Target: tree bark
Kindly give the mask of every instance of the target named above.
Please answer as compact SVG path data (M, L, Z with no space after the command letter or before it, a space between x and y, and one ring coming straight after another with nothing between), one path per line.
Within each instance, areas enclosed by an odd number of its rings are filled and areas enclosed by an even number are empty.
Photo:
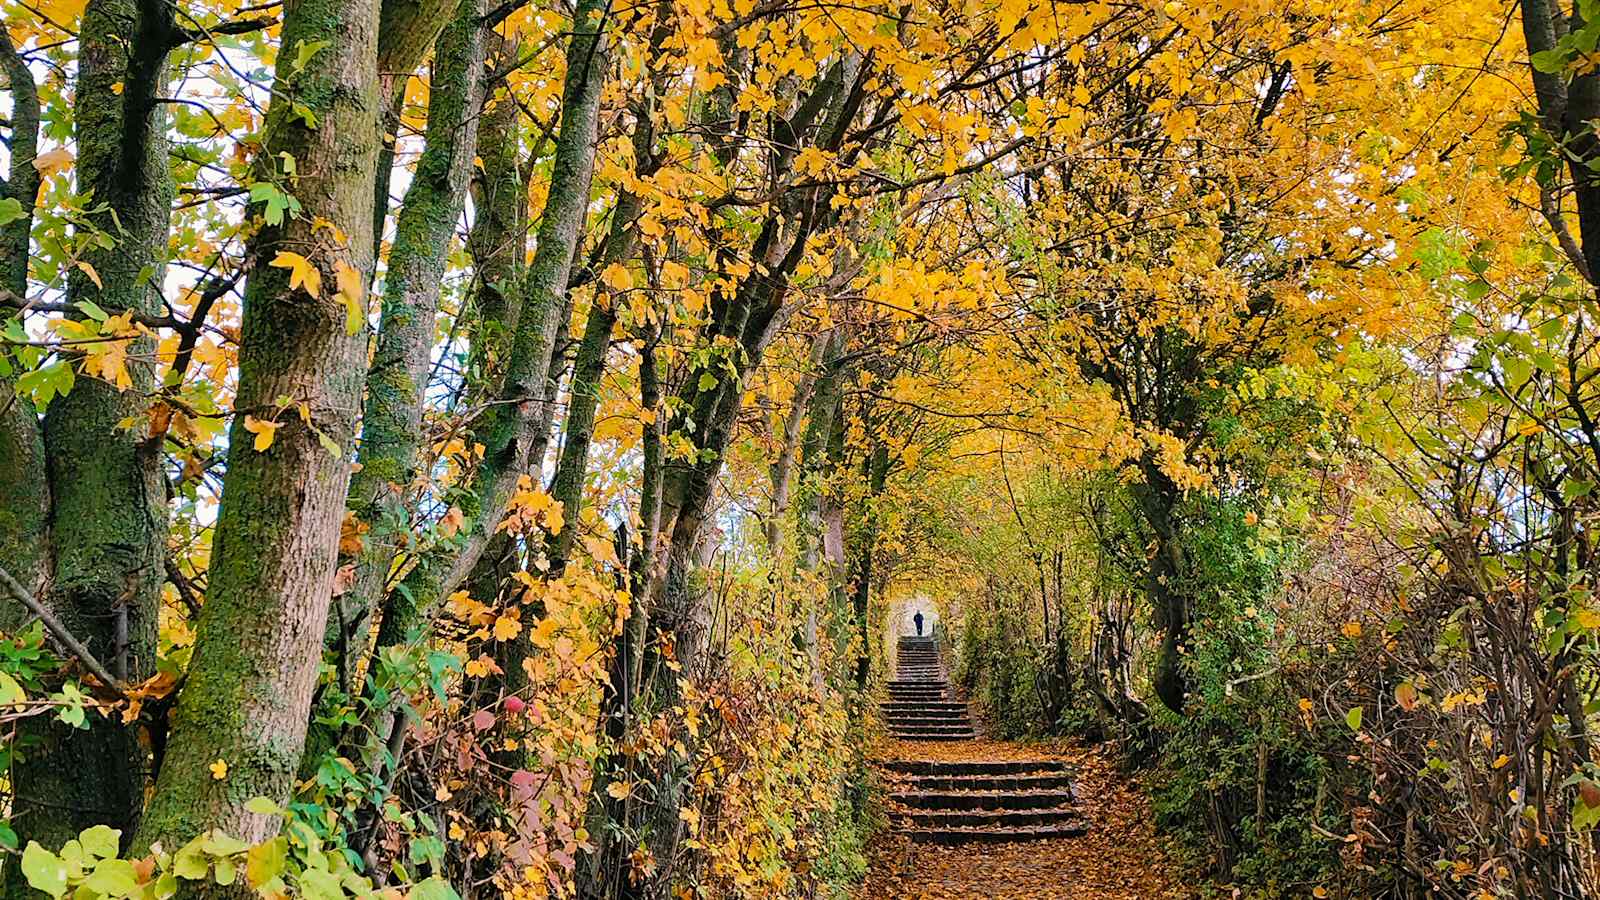
M251 258L265 262L284 251L301 254L320 270L324 288L318 297L290 284L288 268L258 264L247 282L239 351L239 382L208 589L185 686L177 703L166 757L135 846L143 848L158 840L171 848L212 827L253 843L277 832L280 819L247 811L243 805L256 795L286 801L301 757L336 566L338 536L349 483L354 425L363 385L365 339L346 328L347 305L334 293L341 273L365 273L370 262L374 175L379 108L376 40L379 9L376 0L296 0L285 5L282 45L302 48L327 41L298 66L295 53L280 54L257 177L278 180L301 202L303 214L276 225L263 223L247 248ZM259 451L245 417L278 421L276 439ZM284 153L296 160L295 176L279 168ZM219 759L228 766L225 778L214 778L210 766ZM297 103L315 114L315 127L292 109ZM343 228L344 240L320 222Z
M50 505L51 570L42 601L77 639L124 681L140 681L154 672L160 590L165 580L166 486L160 467L159 443L144 441L142 430L121 423L142 418L155 383L152 339L139 338L128 347L127 388L84 376L44 413L42 432ZM90 0L82 19L75 110L78 185L107 209L92 216L93 228L116 239L110 249L91 243L82 256L100 283L78 268L68 278L67 303L92 302L113 316L125 311L158 315L173 192L165 140L166 119L157 99L165 92L167 54L176 34L171 9L153 0ZM23 722L18 743L27 749L12 770L18 835L54 849L93 824L108 824L131 836L142 805L146 758L133 730L114 717L91 716L87 729L74 729L41 717Z
M19 361L0 352L0 562L35 596L44 596L49 572L48 536L50 500L46 476L43 437L34 403L13 391ZM18 200L23 216L0 228L0 287L25 299L32 219L41 178L34 166L40 123L40 107L33 75L10 41L9 32L0 28L0 65L7 78L12 99L9 174L0 189L0 197ZM19 605L5 609L4 628L20 626L26 615ZM0 315L0 326L10 318Z
M329 620L329 645L352 663L365 655L372 616L383 592L399 543L412 529L406 500L418 474L426 384L436 329L436 317L448 252L463 207L476 146L476 117L482 102L483 51L482 0L466 0L438 41L432 76L426 142L400 212L385 278L385 289L376 348L367 375L358 471L352 476L349 506L356 519L367 527L362 551L343 561L355 566L354 582Z
M563 312L572 263L586 216L597 141L600 96L608 64L603 32L605 4L599 0L582 0L575 14L564 93L562 119L550 189L533 262L528 275L503 387L473 436L486 449L468 496L462 504L467 523L456 542L422 556L387 600L377 639L379 648L397 645L426 625L437 605L471 573L496 530L519 480L539 463L532 455L541 422L555 398L548 396L547 383L559 320ZM391 710L377 710L372 731L383 735Z

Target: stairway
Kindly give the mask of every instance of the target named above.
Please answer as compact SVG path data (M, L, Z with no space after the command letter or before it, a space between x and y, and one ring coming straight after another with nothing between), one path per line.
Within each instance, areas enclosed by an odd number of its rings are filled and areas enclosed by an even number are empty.
M1075 809L1071 778L1064 763L1051 760L966 760L962 761L888 761L880 764L891 782L890 812L898 830L917 842L948 844L971 842L995 842L1074 837L1087 833L1087 826Z
M902 740L933 741L971 740L975 736L965 704L951 698L935 640L931 637L902 636L899 641L895 679L888 682L889 700L880 706L891 735Z
M945 759L939 760L898 760L879 763L891 787L889 811L897 830L918 842L945 844L985 841L1016 841L1079 836L1088 828L1075 809L1072 779L1064 763L1052 760ZM889 700L881 705L891 735L905 741L973 741L975 735L966 704L952 698L934 638L902 636L899 641L895 678L888 682ZM988 752L982 744L972 744L974 756Z

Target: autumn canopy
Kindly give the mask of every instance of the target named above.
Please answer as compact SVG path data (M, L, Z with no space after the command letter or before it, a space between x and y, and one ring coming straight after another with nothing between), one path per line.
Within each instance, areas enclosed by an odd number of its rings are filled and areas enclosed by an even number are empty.
M884 710L926 699L904 670L943 674L982 734L1036 748L1099 747L1192 883L1247 897L1600 897L1600 545L1600 1L1191 0L844 3L739 0L0 0L0 894L24 897L846 897L879 865L901 815Z

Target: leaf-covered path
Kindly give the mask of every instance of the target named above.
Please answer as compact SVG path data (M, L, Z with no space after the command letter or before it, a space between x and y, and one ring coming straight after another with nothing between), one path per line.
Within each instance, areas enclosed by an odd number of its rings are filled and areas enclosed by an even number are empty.
M879 759L956 761L1053 759L1065 762L1076 778L1077 805L1089 830L1080 837L990 844L974 843L947 845L914 842L889 828L880 834L870 852L870 870L860 900L986 898L1089 900L1144 900L1197 897L1154 833L1149 803L1137 787L1127 781L1105 749L1067 742L1050 745L981 740L944 742L887 740L877 753Z

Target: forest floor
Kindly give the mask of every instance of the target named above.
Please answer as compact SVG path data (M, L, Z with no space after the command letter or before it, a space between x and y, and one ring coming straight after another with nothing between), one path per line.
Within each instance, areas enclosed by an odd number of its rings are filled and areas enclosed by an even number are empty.
M1028 744L984 740L945 742L885 740L873 755L880 759L962 761L977 760L1052 759L1064 761L1076 771L1078 803L1089 830L1082 837L1000 843L941 845L916 843L890 829L882 830L869 850L870 871L858 897L862 900L1001 898L1008 900L1158 900L1198 897L1198 892L1156 835L1148 799L1121 771L1107 748L1066 741Z

